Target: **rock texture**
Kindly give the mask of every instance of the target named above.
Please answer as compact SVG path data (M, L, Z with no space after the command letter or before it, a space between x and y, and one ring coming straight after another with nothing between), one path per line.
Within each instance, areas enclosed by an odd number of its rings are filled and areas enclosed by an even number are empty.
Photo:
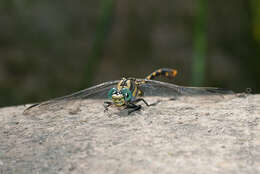
M25 106L9 107L0 109L0 173L5 174L20 173L18 174L39 173L49 174L56 173L93 173L97 174L102 173L111 174L120 173L182 173L186 174L199 173L220 173L224 174L241 173L260 174L260 95L237 95L231 98L220 101L206 102L200 102L200 98L193 97L194 102L185 102L189 100L149 97L145 98L149 102L160 101L156 106L150 107L143 106L142 110L129 115L125 111L112 108L107 112L103 112L103 100L88 100L82 101L55 112L50 111L40 114L22 115Z

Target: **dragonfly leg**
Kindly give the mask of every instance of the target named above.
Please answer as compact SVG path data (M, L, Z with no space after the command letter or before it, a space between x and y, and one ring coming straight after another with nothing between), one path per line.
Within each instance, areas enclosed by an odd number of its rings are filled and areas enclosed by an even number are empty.
M131 114L131 113L141 109L141 105L137 105L133 103L128 103L126 106L126 108L131 108L131 110L128 110L128 115Z
M142 98L138 98L134 100L133 103L137 103L141 101L145 103L147 107L148 106L152 106L156 105L156 103L148 104L148 102Z
M104 103L104 109L105 107L104 111L105 113L108 109L108 107L109 107L114 104L112 103L114 102L106 101Z

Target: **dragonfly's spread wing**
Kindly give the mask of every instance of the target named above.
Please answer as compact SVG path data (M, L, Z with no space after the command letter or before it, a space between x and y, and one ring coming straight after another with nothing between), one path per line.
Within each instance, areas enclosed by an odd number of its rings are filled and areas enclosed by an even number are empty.
M72 94L61 97L46 101L41 103L35 104L27 108L24 112L25 114L29 113L33 113L35 111L41 113L47 111L56 111L62 109L67 106L72 107L73 107L76 105L73 103L78 102L83 99L90 98L101 98L105 99L107 96L108 92L111 88L115 87L119 80L115 80L117 81L111 81L107 82L79 91Z
M139 87L144 93L145 96L165 96L177 99L177 98L181 98L191 102L194 100L198 101L198 98L200 101L204 100L215 101L223 99L225 95L232 94L233 94L233 92L229 90L219 88L209 87L188 87L180 86L164 82L152 80L147 80L139 79L138 80L142 81L142 82Z

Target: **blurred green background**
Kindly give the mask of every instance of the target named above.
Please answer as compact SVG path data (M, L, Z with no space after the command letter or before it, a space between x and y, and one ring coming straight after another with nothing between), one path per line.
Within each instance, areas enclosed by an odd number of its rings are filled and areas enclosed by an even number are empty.
M242 93L247 88L252 88L253 93L260 93L260 0L220 0L216 1L198 0L161 0L141 1L133 0L129 1L103 0L97 1L65 0L61 1L53 0L35 1L27 0L0 0L0 106L14 105L40 101L59 96L65 95L101 82L118 79L124 76L138 77L143 78L157 68L163 67L176 68L179 72L178 77L171 82L179 85L212 86L223 87Z

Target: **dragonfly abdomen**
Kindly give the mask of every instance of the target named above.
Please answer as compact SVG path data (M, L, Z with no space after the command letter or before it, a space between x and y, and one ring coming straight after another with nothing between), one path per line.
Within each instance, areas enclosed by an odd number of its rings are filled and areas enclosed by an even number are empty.
M172 78L176 76L177 74L177 70L168 68L163 68L159 69L155 71L146 77L146 79L151 80L158 76L164 76L168 78Z

